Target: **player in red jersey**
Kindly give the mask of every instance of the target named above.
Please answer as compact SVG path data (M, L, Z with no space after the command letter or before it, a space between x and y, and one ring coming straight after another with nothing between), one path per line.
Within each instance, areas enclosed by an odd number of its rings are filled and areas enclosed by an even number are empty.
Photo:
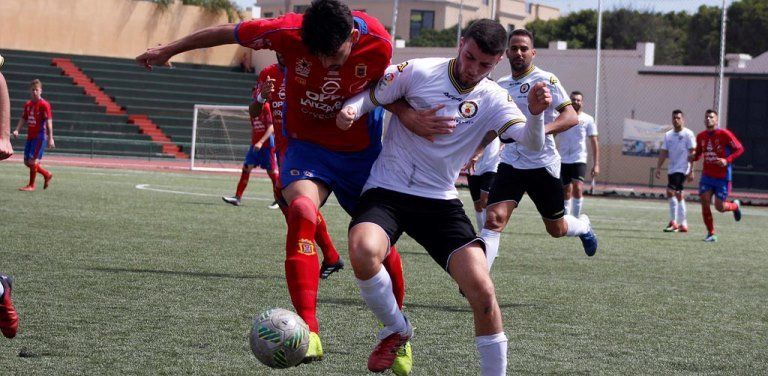
M730 192L732 176L732 162L743 153L744 149L739 140L729 130L718 128L718 113L711 109L706 111L705 118L706 130L697 135L695 153L689 157L692 162L703 158L703 169L699 187L699 193L701 200L703 219L709 233L703 241L710 242L716 242L717 238L714 227L714 223L710 207L713 193L715 197L715 208L720 212L732 211L736 221L741 221L741 204L738 199L728 203L727 198Z
M31 94L31 100L25 103L23 113L13 133L13 137L18 137L20 128L26 123L27 127L27 138L24 155L24 163L30 169L29 181L28 185L18 189L24 191L35 191L35 182L37 173L43 174L44 182L43 188L47 189L52 178L52 174L43 168L39 162L42 158L46 147L55 148L53 133L52 111L50 104L41 97L42 93L42 84L40 80L36 79L31 82L30 88Z
M307 361L322 359L316 310L319 263L313 240L316 230L319 208L333 191L343 208L350 213L358 199L373 163L381 149L381 130L380 117L362 116L352 131L342 131L335 126L335 118L344 101L377 81L389 64L392 52L389 35L379 21L362 12L351 12L346 5L337 0L314 0L303 15L289 14L276 19L251 20L235 25L229 24L206 28L167 45L151 48L136 58L139 64L148 68L166 65L172 56L189 50L225 44L238 43L253 49L270 49L282 54L286 64L286 94L283 132L289 139L281 172L282 194L288 205L288 230L286 242L286 279L294 308L307 323L312 333ZM400 306L404 292L404 282L399 255L393 248L384 261Z

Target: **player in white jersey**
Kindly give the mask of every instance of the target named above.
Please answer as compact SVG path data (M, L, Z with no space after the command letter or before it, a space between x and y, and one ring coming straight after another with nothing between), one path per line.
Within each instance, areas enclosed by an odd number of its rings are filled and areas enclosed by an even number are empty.
M573 108L578 114L578 124L571 128L557 135L557 146L561 159L561 179L564 191L564 201L565 215L570 214L575 217L579 217L583 203L583 186L586 175L587 159L587 152L586 139L589 138L593 154L593 166L590 173L592 179L599 175L599 156L598 131L593 117L583 111L583 94L578 91L573 91L570 96Z
M672 114L673 129L666 132L656 168L655 177L660 180L661 174L661 169L664 163L665 159L669 158L668 173L668 182L666 194L669 204L669 225L662 230L665 232L688 232L686 213L686 205L683 190L684 180L691 182L694 178L694 172L688 157L694 154L696 146L696 137L692 131L685 127L684 113L677 108Z
M500 160L500 153L503 145L497 137L483 150L477 161L472 160L468 166L467 171L467 181L474 207L477 223L478 230L482 229L485 223L485 214L489 192L495 178Z
M480 233L486 244L486 256L490 267L498 253L501 232L506 226L513 211L517 207L525 192L531 198L542 218L548 233L553 237L572 236L579 236L588 256L594 255L597 249L598 242L587 217L583 215L579 218L564 214L564 197L560 175L560 158L552 135L565 131L578 123L577 115L565 90L555 76L534 66L533 61L536 53L533 47L533 35L529 30L517 29L510 34L507 47L507 54L513 74L498 80L499 85L506 89L511 97L525 114L528 115L527 107L523 105L527 94L534 85L543 81L549 88L552 96L552 103L543 114L545 123L546 138L544 148L540 150L532 150L517 142L500 137L502 142L509 143L503 150L497 174L489 196L485 224Z
M379 104L389 104L403 97L416 110L443 107L439 114L452 117L456 124L452 133L436 136L430 141L406 129L397 116L392 117L382 149L374 165L350 224L349 239L350 258L364 301L385 327L379 334L380 342L369 358L368 369L378 373L388 368L396 348L404 343L412 334L411 326L395 302L388 274L380 267L388 249L405 232L425 248L432 258L448 272L465 294L474 314L475 340L479 354L481 375L506 375L507 339L503 331L501 314L483 252L483 246L463 208L454 184L463 166L498 135L515 140L534 151L544 145L544 123L541 114L552 101L544 84L533 86L526 104L532 114L527 120L505 91L486 77L501 59L505 48L506 32L498 22L486 19L474 22L464 33L459 46L459 56L454 59L437 58L415 59L389 68L367 95L359 95L346 102L337 119L340 128L349 127L356 116Z

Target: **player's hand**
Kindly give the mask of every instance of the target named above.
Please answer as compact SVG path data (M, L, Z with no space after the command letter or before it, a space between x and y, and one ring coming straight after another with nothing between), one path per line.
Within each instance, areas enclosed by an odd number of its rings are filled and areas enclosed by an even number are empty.
M47 144L48 144L48 148L50 148L52 149L56 147L55 144L54 140L51 138L49 138Z
M598 164L594 165L591 171L591 176L592 178L596 177L600 175L600 168ZM658 170L657 173L659 172Z
M2 138L4 139L0 139L0 160L3 160L9 158L13 153L13 149L9 139L7 138Z
M400 115L406 115L398 117L405 126L414 133L431 141L434 141L434 136L444 134L449 134L453 132L456 126L455 118L448 116L437 115L437 112L446 106L441 104L429 109L415 109L407 111Z
M262 142L258 142L254 144L253 145L254 151L258 152L261 148L262 148L263 144Z
M351 106L347 106L342 108L337 115L336 120L336 124L339 129L344 130L348 130L352 125L357 114L357 111Z
M14 130L12 133L12 136L15 138L13 139L18 138L19 133L18 130Z
M480 157L482 153L481 154L477 154L473 156L472 157L465 165L463 169L466 170L467 174L473 174L475 170L475 166Z
M165 46L158 46L156 47L148 48L146 52L136 57L135 60L139 66L146 68L148 70L152 70L152 66L159 66L172 67L171 62L170 64L169 59L174 55L168 52L167 53Z
M528 104L529 112L533 115L538 115L545 111L550 105L552 101L551 93L549 89L544 82L538 82L529 90L528 97Z
M724 158L717 158L716 163L719 166L724 167L728 165L728 161Z
M268 75L266 80L260 84L259 91L261 97L267 100L268 100L272 97L271 96L274 91L275 83L275 79L274 79L269 76Z
M659 169L657 168L655 172L655 177L656 179L660 179L661 177L661 169Z

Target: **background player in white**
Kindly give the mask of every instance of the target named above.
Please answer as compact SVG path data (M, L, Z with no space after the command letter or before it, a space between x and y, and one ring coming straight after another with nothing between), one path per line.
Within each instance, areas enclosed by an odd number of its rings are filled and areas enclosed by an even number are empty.
M565 215L570 214L575 217L579 217L583 203L583 186L586 175L587 159L587 152L586 139L589 138L592 149L593 159L593 166L590 174L592 179L599 175L599 163L600 153L597 127L593 117L583 111L583 94L578 91L573 91L570 96L572 106L578 115L578 124L571 128L557 135L557 146L561 159L561 179L564 191L564 201Z
M505 48L506 32L500 24L488 19L476 21L466 30L459 46L459 55L456 59L432 58L411 60L389 68L368 94L357 95L346 102L337 119L340 128L347 129L355 118L378 104L389 104L403 97L415 109L442 107L440 114L454 117L456 126L451 134L434 136L432 142L410 131L394 115L387 131L382 151L375 162L352 220L349 235L350 258L363 298L368 306L385 326L379 334L380 342L369 358L368 369L380 373L391 365L395 350L412 335L412 328L396 304L388 276L381 264L390 246L405 232L418 242L455 280L471 305L474 316L476 344L480 357L481 375L505 375L507 339L503 331L501 314L483 252L483 246L463 208L454 184L462 167L499 134L525 145L531 150L541 149L544 143L543 117L539 115L549 106L551 100L545 84L539 83L529 91L526 107L531 116L527 120L505 91L486 77L500 60Z
M688 158L694 155L696 144L696 137L692 131L685 127L684 113L677 108L672 114L673 129L666 132L656 168L655 175L656 179L661 179L661 169L664 163L665 159L669 158L668 175L668 183L666 191L666 196L669 202L669 224L662 230L666 232L688 232L686 213L686 205L683 190L684 181L691 182L694 178L694 172Z
M563 188L560 179L560 158L552 135L565 131L578 123L578 117L565 90L554 75L534 66L533 62L536 52L533 46L533 34L527 30L517 29L510 34L507 47L507 56L511 65L512 75L498 80L499 85L508 91L509 95L527 116L526 97L531 88L542 81L551 90L552 102L543 114L546 125L545 129L547 134L544 148L540 150L532 150L518 142L500 137L502 142L508 143L501 154L501 161L488 200L486 223L480 234L485 241L489 268L498 253L500 235L525 192L531 198L542 218L548 233L553 237L572 236L580 236L586 255L593 256L597 249L597 239L586 216L579 218L564 214L563 204L564 200Z
M484 227L486 215L485 214L489 192L496 174L500 160L500 153L503 145L497 137L491 143L486 146L481 155L477 156L477 160L471 160L467 167L467 181L474 207L477 223L478 231Z

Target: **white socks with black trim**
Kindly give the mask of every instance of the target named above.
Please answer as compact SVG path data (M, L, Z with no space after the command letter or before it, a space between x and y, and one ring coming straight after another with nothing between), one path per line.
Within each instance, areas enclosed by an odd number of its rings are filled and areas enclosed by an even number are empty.
M506 375L507 361L507 350L508 340L505 334L502 332L492 335L478 336L475 338L476 344L480 357L481 376L501 376Z

